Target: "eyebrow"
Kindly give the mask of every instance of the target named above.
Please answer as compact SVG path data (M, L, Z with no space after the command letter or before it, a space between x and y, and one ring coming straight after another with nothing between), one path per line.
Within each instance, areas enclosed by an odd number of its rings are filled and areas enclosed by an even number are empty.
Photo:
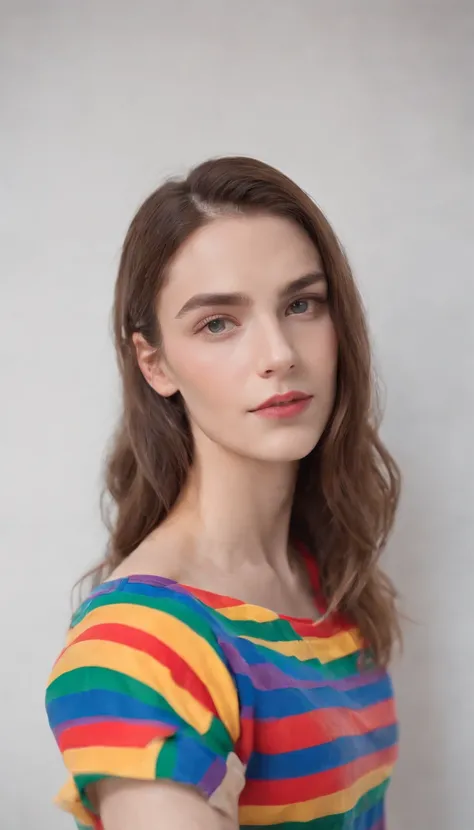
M218 306L246 306L250 305L251 301L249 296L238 292L230 293L207 293L194 295L185 303L176 316L176 319L181 318L192 311L202 308L206 308ZM326 283L326 278L324 272L320 271L315 271L304 275L290 282L278 293L281 300L288 299L296 293L312 286L322 283Z

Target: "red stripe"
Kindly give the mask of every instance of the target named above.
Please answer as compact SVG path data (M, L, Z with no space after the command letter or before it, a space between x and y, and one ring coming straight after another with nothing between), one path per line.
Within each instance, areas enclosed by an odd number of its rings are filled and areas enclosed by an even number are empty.
M278 719L260 720L256 722L242 718L242 733L253 735L255 740L253 748L256 752L267 754L279 754L316 746L343 737L359 736L379 728L390 726L396 722L394 703L390 700L375 704L360 710L350 710L343 708L327 708Z
M240 798L239 806L269 806L284 805L311 800L321 795L330 795L348 788L363 776L380 767L394 763L397 756L397 747L390 747L379 752L358 759L345 765L329 770L302 777L281 780L261 781L248 779Z
M197 700L213 714L217 716L217 711L213 700L207 688L185 660L155 636L136 628L127 625L115 623L103 623L91 627L78 636L73 643L90 640L99 640L118 643L132 648L147 654L169 669L173 678L178 685L184 688Z
M198 599L202 601L211 608L215 609L240 606L245 604L242 600L218 594L201 589L187 586L184 586L188 592Z
M321 582L319 568L317 561L315 557L304 544L299 543L298 547L302 556L314 595L316 607L323 616L327 609L327 602L321 590ZM329 636L336 631L339 632L348 630L353 628L353 623L348 617L336 612L332 614L327 621L320 623L317 632L318 636ZM320 628L325 632L320 634Z
M310 637L316 637L320 639L329 638L347 631L353 631L355 626L348 620L335 613L325 619L321 618L317 621L312 621L293 619L289 618L296 632L305 638ZM354 643L354 652L357 651L357 647Z
M235 746L235 751L238 757L245 766L247 765L251 756L255 742L255 731L256 720L251 718L245 718L241 717L240 722L240 734Z
M147 746L151 741L168 737L175 733L176 728L167 724L157 723L145 723L129 722L122 720L107 720L107 721L91 724L73 726L62 732L58 739L58 744L61 752L71 749L95 746L112 747L133 747L142 748Z

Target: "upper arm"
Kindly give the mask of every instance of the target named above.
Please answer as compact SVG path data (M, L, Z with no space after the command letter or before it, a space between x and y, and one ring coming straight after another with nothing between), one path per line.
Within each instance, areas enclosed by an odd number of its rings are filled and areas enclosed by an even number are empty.
M91 796L101 817L103 830L238 830L237 821L225 816L209 805L198 791L170 782L146 782L127 780L107 779L100 782Z
M232 678L205 616L189 600L164 589L122 580L118 588L99 591L80 611L73 622L66 647L58 659L51 675L46 698L49 721L71 777L59 796L59 805L72 813L84 827L99 828L98 812L137 810L143 811L150 802L154 810L165 802L172 811L196 808L196 814L220 815L206 801L219 805L222 785L227 779L227 764L239 736L240 722L238 695ZM113 822L126 820L120 817L107 819L112 830L122 829ZM175 783L183 793L183 801L175 799ZM143 815L143 828L148 830L149 815ZM144 806L138 806L138 791L144 797ZM97 805L89 796L96 791L98 799ZM242 787L237 779L237 797Z

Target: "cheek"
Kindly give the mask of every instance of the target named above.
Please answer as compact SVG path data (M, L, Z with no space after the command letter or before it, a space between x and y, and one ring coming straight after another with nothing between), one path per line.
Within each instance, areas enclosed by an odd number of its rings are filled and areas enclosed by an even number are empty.
M338 359L338 343L335 328L329 315L326 319L320 320L317 326L311 333L306 340L304 348L306 358L310 360L311 364L314 368L314 372L321 382L325 381L330 382L336 375Z
M190 407L201 404L205 406L208 401L214 407L234 399L237 391L242 385L240 371L235 359L236 355L235 349L226 348L227 343L200 343L187 340L186 342L180 341L170 342L167 351L167 360L174 380L185 400Z
M338 359L338 342L334 325L331 319L329 320L323 343L323 347L326 359L330 374L335 374L337 369Z

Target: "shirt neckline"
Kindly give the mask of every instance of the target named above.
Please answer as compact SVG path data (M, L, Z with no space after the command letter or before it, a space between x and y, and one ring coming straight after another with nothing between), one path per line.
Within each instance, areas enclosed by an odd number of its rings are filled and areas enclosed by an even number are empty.
M331 615L327 615L327 605L320 588L319 570L316 560L311 554L306 546L298 543L297 547L302 556L302 560L307 572L312 592L315 609L318 613L317 618L281 614L268 607L249 602L226 594L222 594L154 574L132 574L112 580L107 580L95 589L89 599L104 593L108 593L116 586L122 584L144 584L159 587L172 587L189 594L206 604L206 598L210 600L209 607L218 613L225 608L242 606L246 606L274 616L276 620L287 622L291 625L306 628L324 627L325 623L329 622Z

